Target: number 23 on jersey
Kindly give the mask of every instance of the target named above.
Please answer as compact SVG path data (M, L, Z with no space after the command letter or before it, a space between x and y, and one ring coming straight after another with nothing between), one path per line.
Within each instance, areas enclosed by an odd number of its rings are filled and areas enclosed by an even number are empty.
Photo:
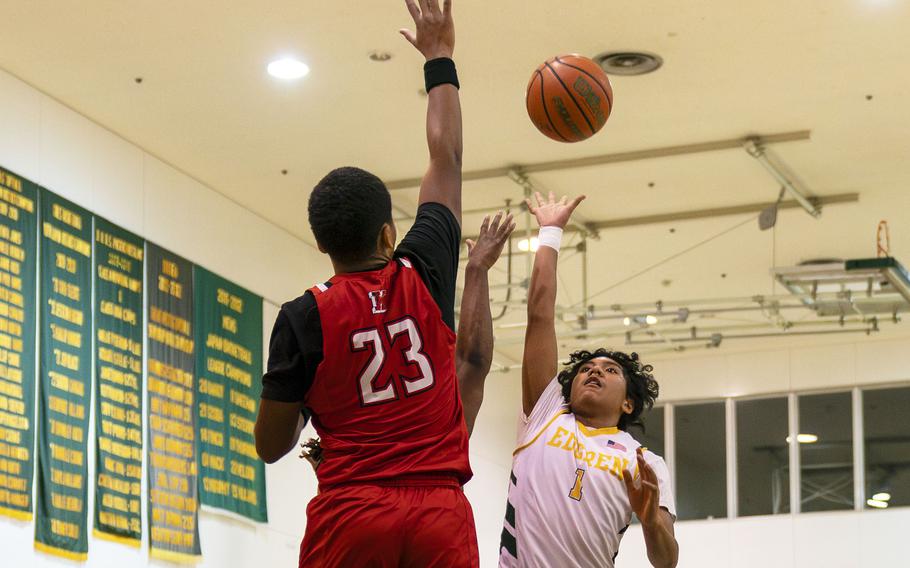
M376 327L358 330L351 334L350 340L352 352L370 351L371 355L360 374L358 380L359 396L363 406L388 402L399 398L399 389L396 385L395 376L399 379L406 396L414 395L433 387L434 381L433 368L429 359L422 351L423 343L416 321L412 317L408 316L386 324L383 329ZM385 334L389 346L394 350L400 337L406 335L410 346L401 346L400 349L407 363L416 365L418 370L417 376L407 377L392 369L383 370L387 362L387 355L383 346L383 334ZM377 385L377 378L392 376L385 386Z

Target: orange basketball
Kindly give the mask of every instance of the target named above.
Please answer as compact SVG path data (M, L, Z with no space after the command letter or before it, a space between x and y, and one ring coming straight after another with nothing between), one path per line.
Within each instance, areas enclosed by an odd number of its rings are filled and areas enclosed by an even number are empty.
M612 108L613 94L609 79L600 66L590 59L576 54L558 56L544 62L534 71L527 88L526 103L529 116L536 127L549 138L563 142L578 142L591 137L603 127L609 117Z

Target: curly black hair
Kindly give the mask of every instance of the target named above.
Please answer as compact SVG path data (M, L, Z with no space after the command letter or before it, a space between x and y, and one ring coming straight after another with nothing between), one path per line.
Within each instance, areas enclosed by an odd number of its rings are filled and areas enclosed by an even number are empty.
M331 171L315 186L309 198L308 209L309 222L317 242L332 258L345 262L362 260L374 252L379 232L384 224L392 221L391 196L384 183L374 174L355 167L342 167Z
M616 362L622 368L626 383L626 396L633 400L634 406L631 414L622 413L619 420L618 428L625 431L631 426L643 427L640 417L645 409L650 410L659 394L659 385L651 373L653 366L642 364L637 353L633 352L629 354L622 352L600 348L593 352L582 350L576 351L570 354L570 359L564 364L566 368L558 374L557 380L561 384L563 397L568 405L573 381L582 365L591 360L600 357L606 357Z

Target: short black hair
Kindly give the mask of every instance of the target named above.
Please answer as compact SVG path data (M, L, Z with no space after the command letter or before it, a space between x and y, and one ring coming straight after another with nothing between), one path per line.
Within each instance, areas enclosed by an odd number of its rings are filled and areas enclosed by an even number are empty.
M354 167L342 167L333 170L320 180L311 193L308 205L308 218L313 233L318 243L332 258L342 261L358 261L368 256L375 251L378 234L384 224L392 221L390 193L383 182L375 175L362 169Z
M557 380L561 384L563 397L568 405L570 399L571 389L573 381L582 365L596 358L605 357L615 361L622 368L626 383L626 397L633 400L634 406L631 414L622 413L619 420L618 428L625 431L631 426L643 427L640 417L645 409L650 410L659 394L659 385L651 373L654 368L650 365L642 364L637 353L633 352L629 354L622 352L600 348L593 352L582 350L576 351L570 354L570 360L563 364L567 367L558 374Z

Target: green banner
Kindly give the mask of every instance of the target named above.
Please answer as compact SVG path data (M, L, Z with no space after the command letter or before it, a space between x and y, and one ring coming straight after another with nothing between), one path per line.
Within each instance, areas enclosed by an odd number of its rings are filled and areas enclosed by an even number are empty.
M267 522L264 464L257 456L253 431L261 387L259 379L262 371L262 298L196 265L194 269L195 303L197 398L198 435L200 462L200 503L231 511L259 522Z
M147 354L149 501L150 553L152 557L178 562L197 562L201 554L198 527L198 494L194 405L195 385L194 374L193 295L192 265L187 261L151 243L146 244L147 261L146 280L148 335Z
M73 559L85 559L87 555L87 432L91 392L91 331L92 327L91 288L92 217L90 213L46 190L41 191L40 359L37 500L36 545L38 550Z
M96 447L94 527L97 537L139 547L141 539L142 411L142 317L144 240L96 216L94 220L95 244L94 299L95 335L95 394L96 400L95 437Z
M27 180L0 168L0 514L23 520L31 519L33 510L32 487L34 468L35 365L38 187Z

